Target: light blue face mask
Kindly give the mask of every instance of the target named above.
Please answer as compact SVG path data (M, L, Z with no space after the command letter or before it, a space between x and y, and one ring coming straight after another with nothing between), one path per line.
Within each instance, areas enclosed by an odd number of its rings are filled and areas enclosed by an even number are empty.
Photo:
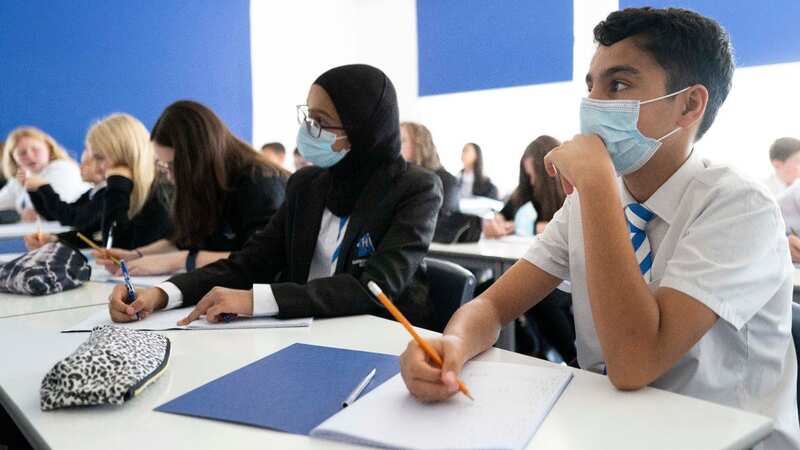
M610 155L617 174L621 176L630 174L639 169L650 160L665 139L679 131L681 127L676 128L660 138L656 139L644 136L639 130L637 126L641 105L672 97L686 91L689 86L679 91L646 101L632 100L599 100L587 98L582 98L580 112L581 134L598 134L604 142Z
M306 160L316 166L324 168L332 167L344 158L350 150L344 149L337 152L331 148L337 140L346 138L346 136L338 136L334 133L326 130L321 130L320 136L317 139L310 135L305 125L300 125L297 137L297 146L298 150Z

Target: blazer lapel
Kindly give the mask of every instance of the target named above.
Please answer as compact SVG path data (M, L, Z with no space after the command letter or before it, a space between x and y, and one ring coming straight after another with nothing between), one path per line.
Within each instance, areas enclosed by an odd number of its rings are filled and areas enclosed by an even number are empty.
M329 173L325 171L311 183L307 191L296 197L304 200L302 204L296 204L294 210L294 219L290 233L293 246L292 256L289 262L291 269L290 279L295 282L305 284L307 280L310 267L319 234L321 221L325 205L324 204L330 181Z
M348 223L347 229L341 245L341 249L335 273L342 273L351 260L354 243L362 237L364 228L369 218L387 191L391 186L398 169L405 166L405 161L401 160L397 163L383 167L374 174L357 201Z

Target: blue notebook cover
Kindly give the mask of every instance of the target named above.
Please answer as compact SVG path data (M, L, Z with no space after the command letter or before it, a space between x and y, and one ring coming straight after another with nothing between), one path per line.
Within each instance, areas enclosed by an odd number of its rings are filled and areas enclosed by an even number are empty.
M362 396L400 372L398 356L297 343L210 382L156 408L157 411L212 419L244 424L298 434L308 435L312 429L341 410L343 401L372 369L376 368L376 375L363 392Z

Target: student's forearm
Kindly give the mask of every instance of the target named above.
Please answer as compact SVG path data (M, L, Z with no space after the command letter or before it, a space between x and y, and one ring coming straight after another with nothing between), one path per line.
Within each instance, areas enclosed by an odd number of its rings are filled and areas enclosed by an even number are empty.
M454 315L446 327L444 334L457 336L464 342L467 360L491 347L496 342L501 327L510 322L535 305L556 288L561 280L547 273L526 260L521 260L516 263L480 296L461 307Z
M600 174L590 183L586 183L580 191L580 195L587 273L587 283L593 319L609 373L628 370L641 363L641 359L654 354L658 346L658 335L660 315L658 303L644 281L638 266L623 213L616 180L611 176Z
M166 239L161 239L145 246L140 247L136 250L140 251L144 255L151 255L156 254L165 253L177 250L177 247L170 241Z

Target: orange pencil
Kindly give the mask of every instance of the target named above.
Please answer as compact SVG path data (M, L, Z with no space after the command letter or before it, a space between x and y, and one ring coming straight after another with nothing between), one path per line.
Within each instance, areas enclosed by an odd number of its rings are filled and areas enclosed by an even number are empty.
M120 264L119 260L106 252L106 250L100 247L92 241L85 236L79 232L75 234L88 245L92 248L101 252L107 255L114 263L118 265Z
M372 281L368 281L367 286L370 291L384 306L397 321L400 322L426 354L436 363L440 369L443 365L443 360L433 347L418 334L406 318L392 302L382 291L378 285ZM474 400L465 384L459 379L457 379L459 390L471 400Z

